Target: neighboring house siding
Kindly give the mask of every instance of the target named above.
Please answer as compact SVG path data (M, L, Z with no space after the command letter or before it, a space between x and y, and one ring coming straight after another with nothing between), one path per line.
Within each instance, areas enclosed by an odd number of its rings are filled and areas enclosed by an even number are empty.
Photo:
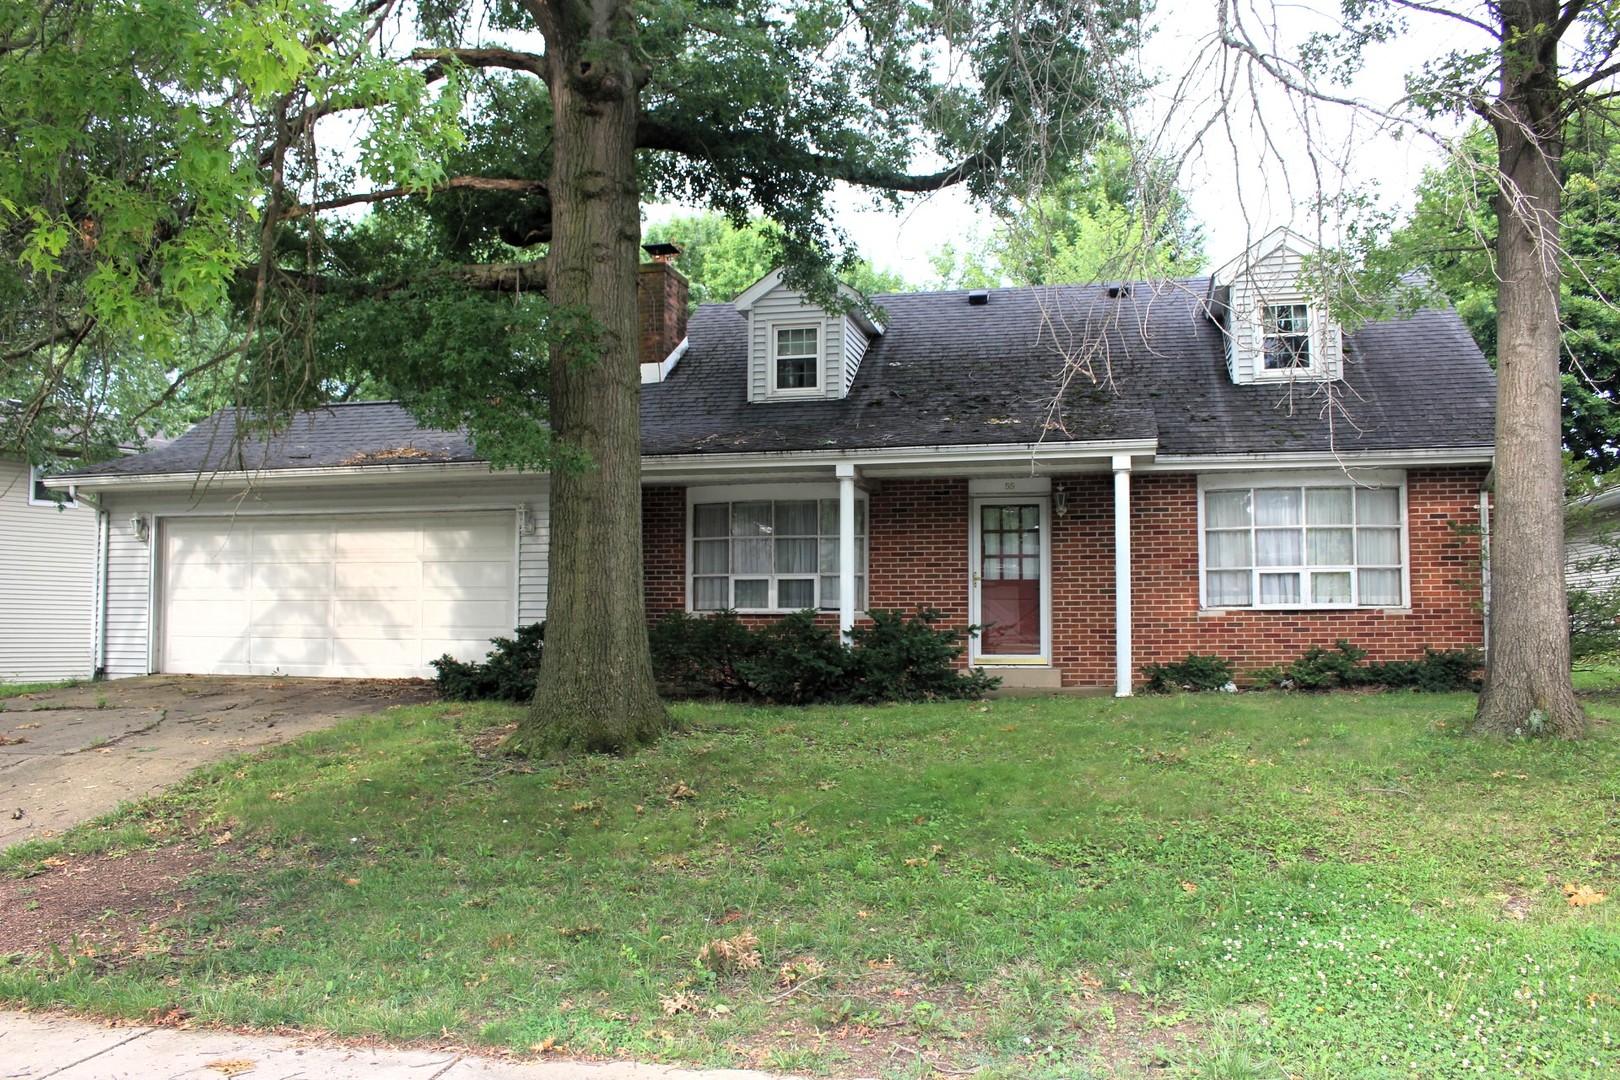
M0 681L40 681L87 677L92 674L97 514L86 505L67 509L29 504L31 483L29 467L17 461L0 461Z
M1485 470L1471 467L1406 470L1411 610L1256 611L1202 612L1199 607L1198 475L1143 473L1132 476L1134 681L1141 683L1141 665L1183 659L1188 653L1217 654L1233 662L1241 673L1291 661L1313 646L1332 647L1342 638L1379 661L1421 657L1424 648L1451 649L1482 645L1478 531L1479 492ZM968 622L969 491L965 479L885 479L870 492L870 606L881 609L937 608L947 626L963 626ZM1069 514L1052 518L1053 629L1054 665L1061 669L1063 686L1112 686L1114 676L1113 481L1106 473L1054 478L1068 496ZM649 488L643 493L647 607L651 618L685 606L685 494L680 487Z
M1611 535L1596 535L1589 529L1585 534L1570 537L1566 543L1567 587L1572 590L1600 591L1609 589L1620 583L1620 540ZM1609 522L1607 528L1612 533L1613 522Z
M346 515L457 511L514 510L520 505L529 505L536 526L532 535L518 534L516 612L519 626L545 618L549 518L548 487L545 478L529 474L496 474L492 476L412 484L380 484L368 489L355 486L327 490L263 489L244 495L240 487L219 483L211 491L195 496L185 493L109 493L106 500L113 524L108 563L105 665L109 678L142 675L162 666L151 645L153 606L161 607L162 598L154 595L152 559L160 549L161 532L155 527L146 543L134 540L129 519L136 514L160 519L189 516L228 517L234 514Z

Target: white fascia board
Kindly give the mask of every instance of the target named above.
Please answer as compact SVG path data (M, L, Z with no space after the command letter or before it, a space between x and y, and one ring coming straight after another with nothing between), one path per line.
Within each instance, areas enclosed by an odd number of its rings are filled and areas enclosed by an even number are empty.
M1153 461L1137 467L1137 471L1170 472L1250 468L1255 466L1329 468L1344 470L1380 466L1488 465L1494 464L1494 449L1490 447L1472 448L1445 448L1378 451L1358 451L1352 454L1328 452L1261 453L1214 455L1157 455Z
M683 338L666 359L658 363L641 363L640 368L640 381L644 385L662 382L677 365L689 347L689 338Z
M1252 245L1212 272L1211 277L1219 284L1231 284L1233 280L1268 258L1280 248L1286 248L1302 256L1308 256L1320 252L1320 246L1310 239L1295 232L1288 226L1280 226L1273 229Z
M76 488L87 492L136 488L147 490L209 487L218 484L278 485L368 482L397 483L440 478L452 479L469 475L545 475L541 474L522 474L512 470L492 470L487 462L391 464L375 464L364 466L219 471L200 474L196 472L51 478L45 482L50 489Z
M643 475L691 471L695 467L735 469L766 469L792 465L835 465L846 462L858 466L959 463L964 464L1008 463L1049 465L1056 462L1108 459L1117 454L1150 457L1158 445L1154 439L1110 441L1068 445L1046 443L1026 444L984 444L959 446L813 451L782 451L728 454L672 455L643 458Z
M848 313L869 338L881 336L885 329L870 316L871 305L867 298L847 283L838 282L838 292L852 302ZM785 268L776 268L737 296L732 305L739 313L746 314L762 299L783 285ZM837 315L842 313L823 311L823 315Z
M761 299L781 285L784 274L784 268L775 268L738 295L732 302L736 310L741 313L747 313Z

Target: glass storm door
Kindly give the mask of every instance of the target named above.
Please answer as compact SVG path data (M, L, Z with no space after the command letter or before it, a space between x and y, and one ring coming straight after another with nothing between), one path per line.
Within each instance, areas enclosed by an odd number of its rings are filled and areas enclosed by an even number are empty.
M977 658L992 662L1045 662L1049 656L1046 643L1045 578L1047 571L1045 500L978 501L974 507L972 595L972 622L983 626L975 651Z

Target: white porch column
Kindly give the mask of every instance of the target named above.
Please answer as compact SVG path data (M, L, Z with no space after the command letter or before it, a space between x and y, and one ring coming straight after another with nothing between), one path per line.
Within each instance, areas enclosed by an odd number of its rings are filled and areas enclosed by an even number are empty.
M1132 634L1130 484L1131 457L1127 454L1117 454L1112 457L1114 484L1114 547L1116 603L1116 697L1127 697L1132 695Z
M839 483L839 575L840 590L839 621L841 637L846 646L850 643L856 608L855 585L855 488L856 472L854 464L844 463L836 466L834 471Z

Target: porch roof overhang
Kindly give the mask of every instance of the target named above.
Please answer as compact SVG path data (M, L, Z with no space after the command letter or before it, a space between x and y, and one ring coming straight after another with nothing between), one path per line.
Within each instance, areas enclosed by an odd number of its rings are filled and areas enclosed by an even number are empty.
M643 458L643 483L669 485L770 480L786 482L831 480L841 466L853 466L863 478L1008 476L1009 472L1035 476L1111 470L1115 457L1125 455L1134 460L1151 460L1157 448L1156 438L1075 443L1037 443L733 453L714 453L652 456Z

